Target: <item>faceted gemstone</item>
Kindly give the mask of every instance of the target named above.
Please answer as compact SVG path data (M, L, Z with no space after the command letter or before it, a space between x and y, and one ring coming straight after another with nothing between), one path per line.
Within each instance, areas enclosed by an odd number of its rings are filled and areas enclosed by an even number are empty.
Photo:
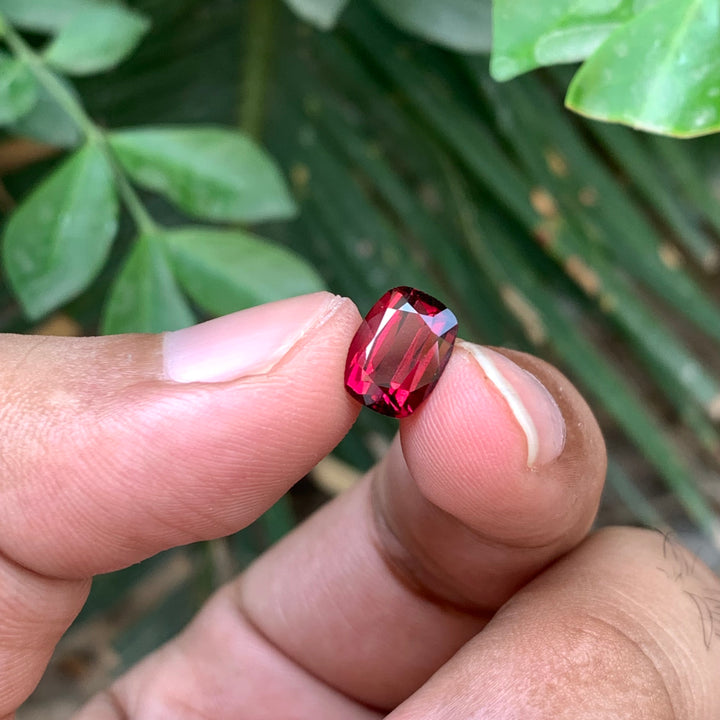
M450 357L457 333L457 320L453 313L443 304L428 294L409 287L397 287L384 294L368 313L350 345L345 372L345 385L350 394L364 404L379 413L400 418L410 415L430 393L436 384Z

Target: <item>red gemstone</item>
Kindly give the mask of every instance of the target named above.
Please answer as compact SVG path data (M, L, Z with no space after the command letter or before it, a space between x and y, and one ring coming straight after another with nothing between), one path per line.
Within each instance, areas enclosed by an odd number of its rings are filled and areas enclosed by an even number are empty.
M370 408L382 414L400 418L410 415L430 393L436 384L450 357L457 333L457 319L448 308L430 295L409 287L398 287L386 292L371 309L354 337L349 350L345 373L345 384L351 395Z

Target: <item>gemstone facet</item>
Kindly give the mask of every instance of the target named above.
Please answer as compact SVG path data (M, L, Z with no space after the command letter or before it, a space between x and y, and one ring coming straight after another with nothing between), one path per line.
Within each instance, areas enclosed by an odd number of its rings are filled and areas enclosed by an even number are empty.
M409 287L397 287L384 294L370 310L351 342L345 370L345 384L349 393L363 404L382 414L400 418L410 415L430 393L435 386L450 357L457 333L457 318L446 306L428 294Z

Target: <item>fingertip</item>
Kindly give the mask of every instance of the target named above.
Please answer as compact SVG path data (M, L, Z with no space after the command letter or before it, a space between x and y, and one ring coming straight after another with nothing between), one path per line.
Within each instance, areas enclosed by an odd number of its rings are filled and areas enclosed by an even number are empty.
M400 424L405 462L422 493L436 505L476 530L508 543L545 544L576 526L583 535L592 522L599 498L605 466L604 445L591 412L579 394L553 366L521 353L480 348L461 341L435 390L418 412Z
M323 322L341 304L345 304L347 300L327 292L318 292L252 307L163 335L164 376L178 383L203 382L222 382L267 373L308 333Z
M487 379L504 399L517 424L525 436L527 448L527 467L538 468L551 462L559 456L563 449L566 437L565 421L557 402L536 376L518 365L509 358L496 350L459 340L460 351L468 353L479 365Z
M509 514L516 512L523 498L513 487L517 487L516 478L527 471L526 436L510 411L506 402L487 378L473 357L461 349L454 353L434 392L417 412L401 424L401 438L404 458L412 476L421 491L431 502L471 527L482 527L498 513Z

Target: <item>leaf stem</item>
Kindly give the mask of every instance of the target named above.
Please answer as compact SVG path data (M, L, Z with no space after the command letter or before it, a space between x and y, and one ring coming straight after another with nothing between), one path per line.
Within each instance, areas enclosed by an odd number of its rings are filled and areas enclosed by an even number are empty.
M264 116L267 83L273 46L273 42L277 4L276 0L250 0L247 11L248 21L244 32L248 45L243 61L241 86L240 91L241 95L239 107L239 125L246 133L256 139L261 136Z
M107 138L105 131L94 122L70 90L47 66L40 55L18 34L1 14L0 25L1 35L14 55L27 65L41 84L74 122L83 134L88 142L95 142L101 147L112 167L121 196L140 234L150 234L157 230L157 226L116 160Z
M119 167L114 154L109 144L103 136L103 142L102 146L110 162L113 169L121 196L138 230L141 235L150 235L157 234L159 229L157 224L150 214L135 190L128 180L125 174Z
M4 38L12 52L29 67L38 80L72 119L88 139L99 131L69 90L47 67L40 56L33 50L4 18L0 18L0 24L4 29Z

